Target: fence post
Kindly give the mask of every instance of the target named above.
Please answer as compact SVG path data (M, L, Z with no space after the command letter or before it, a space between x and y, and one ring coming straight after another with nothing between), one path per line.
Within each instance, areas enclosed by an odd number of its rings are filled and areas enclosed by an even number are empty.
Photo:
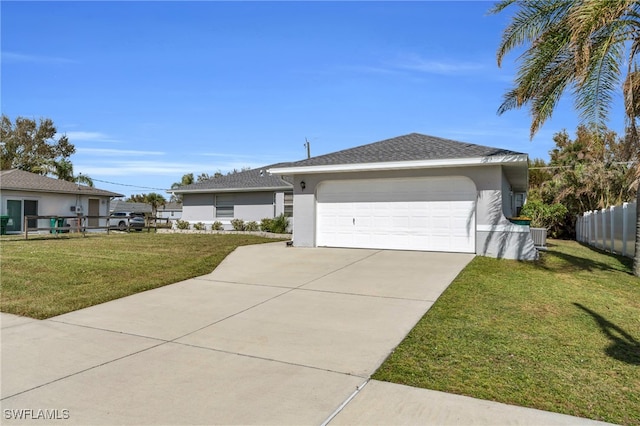
M583 215L585 218L584 230L585 234L585 238L584 242L589 243L591 232L590 217L590 213L586 211Z
M606 214L606 209L602 207L601 211L602 237L602 250L605 251L607 250L607 245L606 241L607 237Z
M593 210L593 240L591 243L591 245L598 247L598 210Z
M625 256L627 255L627 243L628 223L627 219L628 213L628 204L626 201L622 206L623 211L622 214L622 255Z
M581 217L580 215L576 215L576 239L579 243L581 240Z
M615 224L614 215L615 217L615 206L610 206L609 210L610 218L610 249L611 253L615 252L614 238Z

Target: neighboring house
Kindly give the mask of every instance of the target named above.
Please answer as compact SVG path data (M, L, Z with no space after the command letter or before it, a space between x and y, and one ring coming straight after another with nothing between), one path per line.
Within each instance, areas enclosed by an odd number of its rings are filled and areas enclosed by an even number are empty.
M293 245L300 247L314 247L319 246L474 253L492 257L532 260L537 254L528 226L514 225L508 220L525 199L528 186L528 158L526 154L413 133L382 141L283 165L276 165L267 169L270 173L293 179L295 219L293 230Z
M150 204L139 202L128 202L121 200L112 200L111 204L110 213L117 212L127 212L139 214L152 215L152 207Z
M29 215L38 216L108 216L111 198L123 196L116 193L15 169L0 171L0 214L9 216L9 222L7 226L7 233L19 233L24 232L24 217ZM29 223L29 227L45 227L50 226L48 218ZM88 226L106 226L106 219L97 219L88 219Z
M259 222L265 218L273 218L282 214L291 217L293 213L293 186L287 179L272 175L266 171L270 168L286 166L286 162L213 178L200 182L170 190L169 192L182 196L182 220L192 223L202 222L206 225L210 225L216 221L221 222L226 230L232 230L231 219L241 219L246 222L253 221Z
M168 202L164 205L160 205L157 209L156 216L160 218L164 218L172 220L177 220L181 219L182 215L182 204L175 202Z

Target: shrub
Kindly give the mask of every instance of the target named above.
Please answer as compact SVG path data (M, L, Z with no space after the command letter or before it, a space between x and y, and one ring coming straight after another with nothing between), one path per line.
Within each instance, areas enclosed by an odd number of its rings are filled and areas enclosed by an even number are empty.
M566 207L562 204L557 203L549 205L537 200L530 200L522 207L521 216L527 216L532 219L531 226L534 227L548 228L549 236L555 238L559 236L562 230L563 224L568 211Z
M245 227L244 221L241 219L235 219L231 220L231 225L232 225L234 230L237 231L244 231Z
M197 230L206 230L206 227L204 223L200 222L194 224L194 229Z
M263 218L261 221L260 225L260 229L265 232L272 232L271 230L273 226L273 219L271 218Z
M278 233L282 234L287 232L288 222L288 221L287 217L283 214L282 214L278 216L273 220L272 232L274 233Z
M223 224L219 221L215 221L212 225L212 230L219 231L223 230L224 229Z
M262 230L266 232L279 233L287 233L288 222L287 218L283 213L275 218L266 218L262 219L260 226Z
M244 230L247 231L258 231L260 228L257 222L253 221L252 221L245 223Z
M190 225L189 221L177 220L176 223L177 228L182 230L186 230L189 229Z

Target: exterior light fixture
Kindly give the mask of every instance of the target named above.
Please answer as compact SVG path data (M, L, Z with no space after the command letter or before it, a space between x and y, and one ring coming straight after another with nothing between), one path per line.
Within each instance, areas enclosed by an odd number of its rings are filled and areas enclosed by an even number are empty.
M301 181L300 184L301 189L304 190L306 188L306 184L305 181Z

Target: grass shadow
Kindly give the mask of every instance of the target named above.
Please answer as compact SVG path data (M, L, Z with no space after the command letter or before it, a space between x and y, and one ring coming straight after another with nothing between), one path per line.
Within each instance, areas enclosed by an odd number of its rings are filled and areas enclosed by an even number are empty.
M577 270L590 271L600 270L601 271L615 271L625 273L632 275L632 269L633 259L602 251L586 245L581 245L585 248L596 253L615 258L620 263L619 267L587 257L577 256L558 250L557 251L553 245L548 244L549 249L545 254L545 256L553 256L565 262ZM546 269L550 270L554 269L547 266L545 262L541 265Z
M608 356L631 365L640 365L640 342L631 335L621 328L608 320L599 314L578 303L572 303L577 307L592 316L605 336L613 343L606 348L605 352Z

